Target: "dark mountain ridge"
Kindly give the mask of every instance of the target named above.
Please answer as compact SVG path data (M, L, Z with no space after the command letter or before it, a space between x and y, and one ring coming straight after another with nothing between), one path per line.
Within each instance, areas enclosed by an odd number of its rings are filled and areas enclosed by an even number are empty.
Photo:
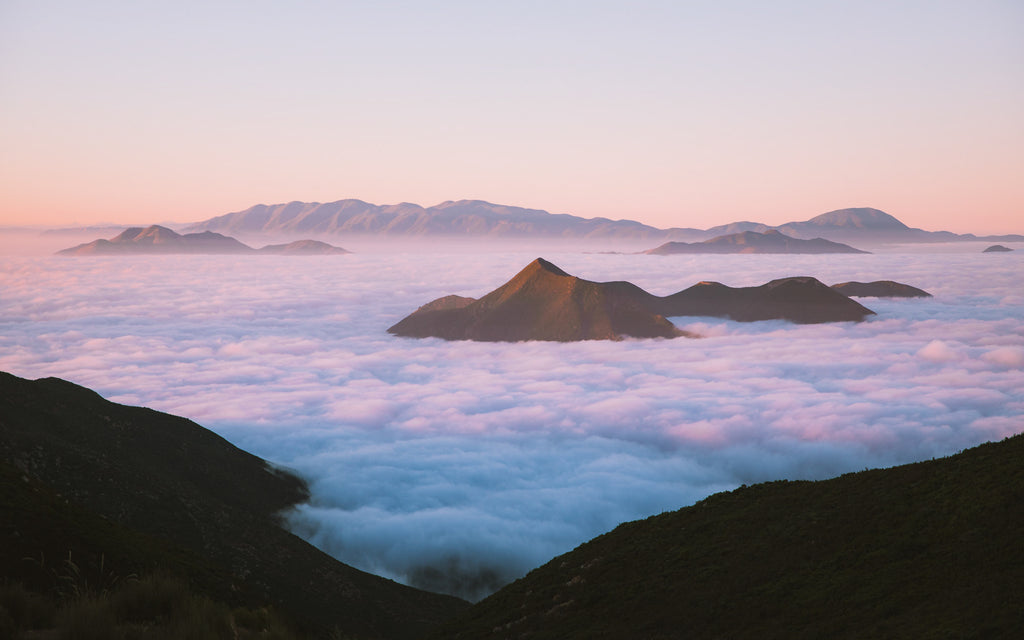
M4 575L34 580L23 558L49 558L51 563L71 553L76 561L96 565L99 554L122 575L159 569L183 574L196 589L221 601L258 608L269 604L285 612L314 635L326 635L332 629L361 638L414 638L467 605L459 599L418 590L345 566L282 528L277 513L309 497L305 484L295 476L241 450L189 420L143 408L115 404L82 387L55 378L28 381L0 371L0 477L8 484L0 485L0 532ZM41 498L37 506L20 498L27 487ZM46 495L57 495L69 508L56 510Z
M1018 635L1024 620L1024 548L1019 537L1024 525L1024 434L985 444L947 458L851 474L824 481L769 482L714 495L689 507L623 525L558 557L482 601L430 637L450 639L471 638L591 639L776 638L1009 638Z
M478 300L459 296L447 296L428 303L388 329L388 333L408 337L437 337L449 340L512 341L536 340L565 341L635 338L670 338L686 335L666 319L672 316L704 316L727 317L740 321L782 319L803 323L861 320L875 313L810 277L783 278L757 287L732 288L719 283L703 282L667 297L655 296L627 281L596 283L573 276L539 257L503 285Z

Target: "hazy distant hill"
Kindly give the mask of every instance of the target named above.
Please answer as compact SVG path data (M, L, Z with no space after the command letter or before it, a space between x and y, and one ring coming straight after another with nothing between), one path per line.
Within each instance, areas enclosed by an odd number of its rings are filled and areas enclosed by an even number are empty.
M540 340L563 341L592 340L614 340L626 337L649 338L669 338L685 335L665 318L672 316L703 316L726 317L741 321L783 319L801 323L859 321L875 313L811 277L784 278L756 287L733 288L717 283L703 282L667 297L655 296L627 281L596 283L570 275L546 260L538 258L503 285L478 300L459 296L447 296L428 303L388 329L392 334L409 337L437 337L449 340L510 341Z
M694 254L818 254L843 253L869 253L844 244L830 241L819 237L807 240L790 237L773 228L763 232L747 231L716 237L706 241L693 243L679 242L669 242L644 252L653 255Z
M234 239L217 233L209 232L193 233L181 235L163 226L153 225L145 228L133 227L108 240L101 239L59 251L60 255L90 255L140 253L185 253L204 254L249 253L254 249Z
M445 236L542 237L590 238L616 237L644 239L665 237L665 231L630 220L589 219L563 214L552 214L545 211L493 204L477 200L449 201L427 208L415 204L375 205L353 198L329 203L312 203L294 202L276 205L257 205L246 210L217 217L186 227L187 231L213 231L238 234L265 233L288 234L360 234L406 236L440 235Z
M73 255L77 256L94 255L153 254L244 254L257 253L291 255L321 255L350 253L344 249L314 240L302 240L280 245L269 245L257 250L231 237L209 231L181 234L160 225L153 225L145 228L133 227L108 240L101 239L59 251L57 255Z
M0 371L0 576L47 588L51 573L70 552L86 578L96 582L104 572L123 577L158 570L185 575L194 589L222 601L256 608L269 604L289 614L300 626L324 636L334 627L346 638L414 638L467 605L456 598L416 590L344 565L280 527L277 512L309 497L304 483L291 474L272 467L189 420L143 408L115 404L82 387L55 378L28 381ZM47 496L60 496L57 505Z
M267 245L257 250L260 253L266 254L289 255L338 255L352 253L344 249L322 242L308 239L291 242L286 244Z
M647 638L815 639L906 638L1016 638L1024 626L1024 562L1024 435L981 446L948 458L851 474L822 482L769 482L714 495L683 509L623 525L554 559L479 603L431 637L441 639L530 638L536 640Z
M960 240L1024 241L1024 235L987 236L979 238L970 234L955 234L943 231L933 232L910 228L889 214L870 208L850 208L828 212L808 220L772 227L759 222L737 222L704 230L689 228L660 229L627 219L588 218L473 200L448 201L428 208L415 204L377 205L354 199L326 203L295 202L272 205L260 204L245 210L219 216L185 227L188 232L209 231L234 234L329 234L395 236L481 236L501 238L614 238L618 239L702 241L718 236L751 231L762 233L773 228L800 239L822 238L843 242L898 243L907 242L944 242Z

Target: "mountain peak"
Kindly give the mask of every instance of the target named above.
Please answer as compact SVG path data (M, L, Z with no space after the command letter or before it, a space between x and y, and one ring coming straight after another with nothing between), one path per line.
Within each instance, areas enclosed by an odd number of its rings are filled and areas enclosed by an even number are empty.
M523 271L532 270L540 270L560 276L567 277L571 277L570 275L552 263L540 257L529 264Z
M860 207L835 210L821 214L807 221L806 224L821 226L873 230L905 230L910 228L894 217L880 210L868 207Z
M155 244L173 241L181 238L181 236L169 228L158 225L151 225L148 227L132 227L127 229L111 240L111 242L120 243L126 242L141 243L151 243Z

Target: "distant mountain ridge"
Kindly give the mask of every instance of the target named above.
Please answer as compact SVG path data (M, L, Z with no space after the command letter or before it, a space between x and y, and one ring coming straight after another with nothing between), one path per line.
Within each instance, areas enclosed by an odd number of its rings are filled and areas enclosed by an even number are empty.
M255 249L231 237L210 231L181 234L160 225L145 227L131 227L111 239L101 239L59 251L57 255L77 255L160 254L248 254L255 253L293 255L349 254L347 250L314 240L301 240L286 244L270 245Z
M662 229L627 219L589 218L474 200L447 201L431 207L410 203L378 206L355 198L326 203L294 201L286 204L256 205L245 210L222 215L184 227L186 232L210 231L229 234L273 234L360 235L414 237L425 236L480 236L500 238L533 238L667 240L702 241L718 236L749 231L763 233L771 228L800 239L822 238L843 242L945 242L963 240L985 240L1024 243L1024 235L979 236L911 228L892 216L877 209L862 207L833 210L806 220L772 226L757 222L737 222L708 229L682 228Z
M566 214L552 214L546 211L494 204L479 200L447 201L427 209L417 204L376 205L352 198L329 203L312 203L296 202L274 205L257 205L246 210L220 216L186 227L185 231L213 231L227 233L330 234L354 234L400 236L446 235L453 236L473 235L501 237L568 237L583 238L626 237L640 239L661 237L665 231L630 220L611 220L603 218L583 218Z
M831 254L835 253L854 254L862 254L869 253L844 244L818 238L807 240L791 237L775 229L769 229L763 232L749 230L720 236L701 242L688 243L671 241L642 253L654 255L693 254L753 254Z

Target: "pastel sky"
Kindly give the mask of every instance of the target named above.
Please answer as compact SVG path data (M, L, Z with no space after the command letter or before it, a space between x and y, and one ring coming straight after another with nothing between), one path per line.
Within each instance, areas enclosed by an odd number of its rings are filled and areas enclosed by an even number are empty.
M380 204L473 198L589 217L631 218L658 226L704 227L744 219L778 224L849 206L877 206L915 227L979 233L1024 232L1024 3L1015 0L791 1L566 1L208 1L0 0L0 225L190 222L264 203L358 198Z

